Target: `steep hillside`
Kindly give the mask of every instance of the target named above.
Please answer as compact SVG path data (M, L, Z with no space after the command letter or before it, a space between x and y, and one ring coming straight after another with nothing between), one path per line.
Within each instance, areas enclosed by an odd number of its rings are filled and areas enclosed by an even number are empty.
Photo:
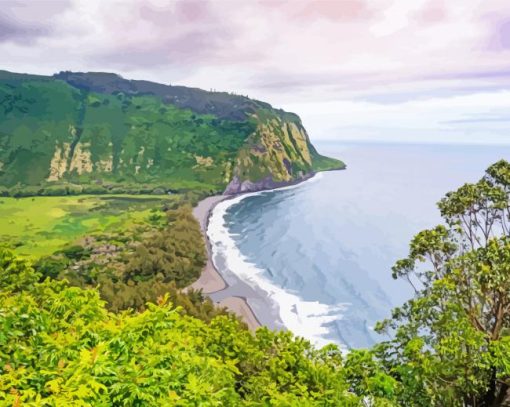
M337 160L319 155L309 140L308 136L298 116L290 113L283 113L276 115L269 111L261 111L254 115L256 126L255 130L247 139L237 154L234 166L233 177L226 189L226 193L234 193L260 190L284 185L307 178L316 171L343 168L344 164Z
M268 104L241 96L141 81L131 81L109 73L80 73L62 72L51 77L19 74L0 71L0 186L6 194L43 194L121 192L143 192L197 189L216 192L225 190L229 193L265 188L302 179L315 171L343 167L341 162L320 156L311 144L298 116L273 108Z

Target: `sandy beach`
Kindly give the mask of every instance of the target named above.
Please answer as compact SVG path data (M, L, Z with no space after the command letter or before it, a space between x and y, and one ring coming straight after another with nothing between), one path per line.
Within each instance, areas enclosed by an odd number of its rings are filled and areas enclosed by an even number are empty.
M196 289L200 289L207 295L219 294L223 291L228 290L229 286L216 269L212 261L212 255L211 246L207 234L207 228L209 217L215 205L224 200L230 198L227 196L220 195L208 197L199 202L193 210L193 214L199 223L202 232L207 244L207 262L199 279L193 283L190 287ZM236 296L229 296L217 301L218 305L223 306L241 317L243 321L247 324L250 330L254 331L261 325L257 318L244 297Z

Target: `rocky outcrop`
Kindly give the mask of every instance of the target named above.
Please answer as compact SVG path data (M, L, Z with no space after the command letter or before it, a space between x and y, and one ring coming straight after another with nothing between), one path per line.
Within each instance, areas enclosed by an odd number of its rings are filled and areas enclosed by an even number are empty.
M225 190L223 195L233 195L250 192L254 192L273 189L296 184L312 177L313 177L314 173L309 173L288 181L274 181L271 176L269 176L261 180L253 182L249 180L241 181L236 175L234 178L229 184Z
M298 116L289 113L281 115L275 115L268 111L263 114L254 115L254 119L258 122L256 130L247 140L245 146L241 148L236 158L232 178L224 191L227 195L271 189L297 183L313 176L316 170L327 169L341 169L344 165L340 161L320 156L312 145L306 132ZM320 163L325 161L327 161L325 168L320 168Z

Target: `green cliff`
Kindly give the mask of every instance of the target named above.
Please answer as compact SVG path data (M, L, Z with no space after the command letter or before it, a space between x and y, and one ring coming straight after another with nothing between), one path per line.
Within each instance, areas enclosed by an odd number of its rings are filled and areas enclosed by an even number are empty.
M237 95L142 81L126 80L115 74L62 72L51 77L0 72L0 186L5 194L19 193L27 195L77 193L175 191L189 189L231 193L268 188L298 181L320 170L343 168L342 162L319 155L310 142L298 116L273 108L268 104Z

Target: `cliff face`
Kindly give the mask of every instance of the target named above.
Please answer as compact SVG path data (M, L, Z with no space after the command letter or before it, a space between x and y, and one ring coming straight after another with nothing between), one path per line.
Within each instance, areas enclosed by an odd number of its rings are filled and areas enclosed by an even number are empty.
M257 123L256 129L249 137L237 155L232 179L225 190L225 194L230 194L267 189L288 185L310 177L315 171L323 169L337 169L344 168L344 164L340 161L321 156L317 152L311 143L307 134L298 116L287 113L277 115L265 112L254 117Z
M36 193L57 186L92 186L100 192L120 192L160 190L204 189L213 192L235 193L273 187L300 180L317 170L343 167L342 163L319 155L311 144L298 116L273 108L268 104L237 95L124 79L114 74L65 72L51 77L16 74L0 71L0 185L7 189L23 186L31 187Z

